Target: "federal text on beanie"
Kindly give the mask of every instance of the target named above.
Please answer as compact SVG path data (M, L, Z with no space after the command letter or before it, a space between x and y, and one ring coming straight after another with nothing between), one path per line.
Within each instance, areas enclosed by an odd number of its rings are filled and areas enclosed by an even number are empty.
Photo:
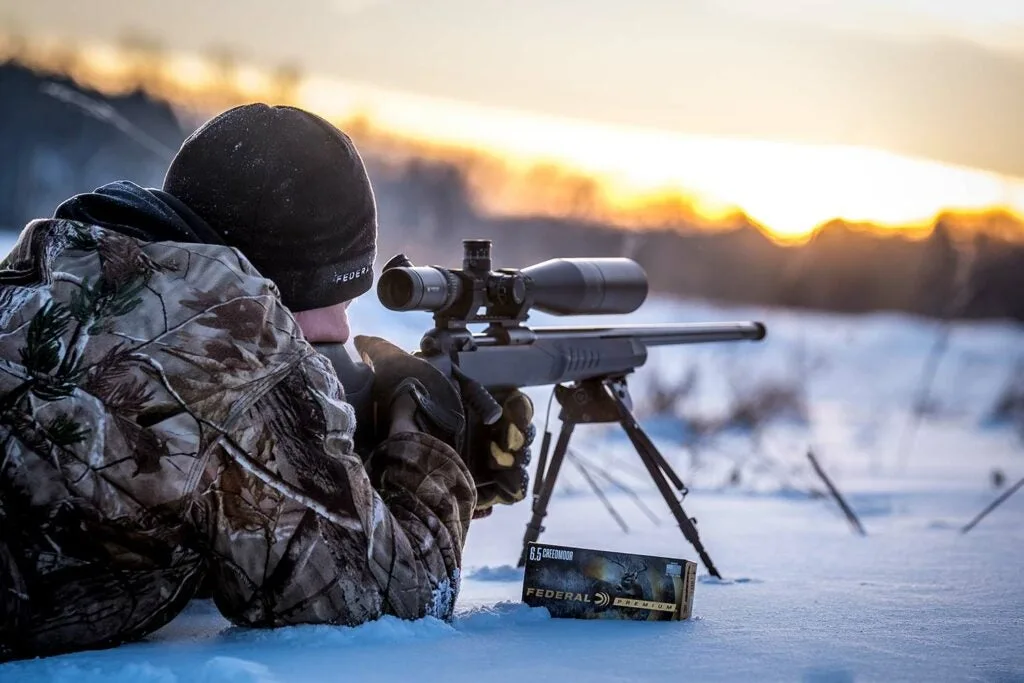
M228 245L238 248L259 271L278 286L284 304L296 312L328 306L357 297L372 288L377 237L377 213L373 190L363 161L350 138L326 120L298 108L257 103L234 107L208 121L186 140L171 163L162 188L186 204L222 236Z

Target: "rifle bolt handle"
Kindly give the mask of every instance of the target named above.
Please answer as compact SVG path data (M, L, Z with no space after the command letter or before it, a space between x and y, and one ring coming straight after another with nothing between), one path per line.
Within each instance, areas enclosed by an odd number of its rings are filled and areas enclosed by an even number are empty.
M465 400L470 409L481 417L484 423L489 426L497 423L503 413L503 409L483 385L470 377L457 368L453 368L455 376L460 380Z

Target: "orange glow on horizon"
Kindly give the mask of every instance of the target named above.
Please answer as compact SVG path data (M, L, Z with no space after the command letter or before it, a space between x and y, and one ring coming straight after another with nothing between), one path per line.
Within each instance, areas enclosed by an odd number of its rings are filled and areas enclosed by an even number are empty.
M611 219L626 227L683 219L710 227L728 227L747 217L777 242L804 242L823 224L836 220L911 233L928 229L941 214L1002 212L1024 223L1024 180L870 149L714 138L561 119L395 92L362 84L344 83L315 76L281 82L266 70L240 64L230 69L231 83L225 83L225 73L197 56L153 53L137 59L116 48L101 45L82 48L70 62L66 54L20 46L16 58L32 67L66 71L84 85L111 92L139 85L178 104L202 109L228 105L231 98L241 101L282 99L336 121L368 120L375 131L434 148L474 150L500 160L506 177L471 178L485 208L500 212L592 213L595 218ZM14 51L10 39L0 41L0 59ZM564 169L547 180L536 168Z

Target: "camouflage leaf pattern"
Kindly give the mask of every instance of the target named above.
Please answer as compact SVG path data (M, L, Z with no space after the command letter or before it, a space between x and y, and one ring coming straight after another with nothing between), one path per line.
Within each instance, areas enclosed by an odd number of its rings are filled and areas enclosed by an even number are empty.
M477 496L469 472L451 447L427 435L409 434L382 442L365 464L353 451L354 416L330 363L307 344L273 283L263 278L239 252L222 246L143 242L92 226L57 219L30 222L0 270L0 661L111 646L143 637L173 619L206 580L223 615L239 626L264 627L303 623L357 624L383 616L450 618L458 589L461 553Z

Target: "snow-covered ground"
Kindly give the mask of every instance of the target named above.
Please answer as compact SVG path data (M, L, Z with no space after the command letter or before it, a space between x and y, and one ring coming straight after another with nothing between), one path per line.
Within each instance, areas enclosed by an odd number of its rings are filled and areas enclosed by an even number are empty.
M733 396L774 378L804 387L809 408L806 424L793 420L771 423L758 435L726 433L693 454L680 445L681 423L662 419L645 421L653 438L692 489L683 502L724 580L712 579L701 566L692 620L672 623L557 620L520 604L522 573L515 566L529 509L527 501L473 524L466 549L464 580L454 623L381 621L356 628L300 627L255 633L229 627L210 604L199 602L147 641L118 649L0 665L0 681L227 682L250 683L404 680L488 682L511 681L1024 681L1024 491L1009 500L966 535L959 530L1001 491L990 483L993 469L1002 470L1009 484L1024 476L1024 443L1012 428L985 419L1017 359L1024 353L1024 329L1007 323L971 323L953 327L930 391L932 408L916 429L908 418L940 326L935 322L894 315L844 316L652 301L627 319L535 317L534 324L763 320L770 330L766 341L658 349L630 383L640 408L652 378L681 376L694 363L701 373L690 413L718 416ZM658 521L652 521L627 492L609 485L605 492L630 529L623 533L574 467L566 463L541 540L571 545L696 559L622 434L610 427L586 426L573 436L574 451L592 467L606 469L639 494ZM379 334L412 349L431 321L426 314L386 312L368 295L350 309L356 333ZM864 523L868 536L854 534L831 500L807 495L822 488L806 463L811 447ZM542 429L549 389L531 389Z

